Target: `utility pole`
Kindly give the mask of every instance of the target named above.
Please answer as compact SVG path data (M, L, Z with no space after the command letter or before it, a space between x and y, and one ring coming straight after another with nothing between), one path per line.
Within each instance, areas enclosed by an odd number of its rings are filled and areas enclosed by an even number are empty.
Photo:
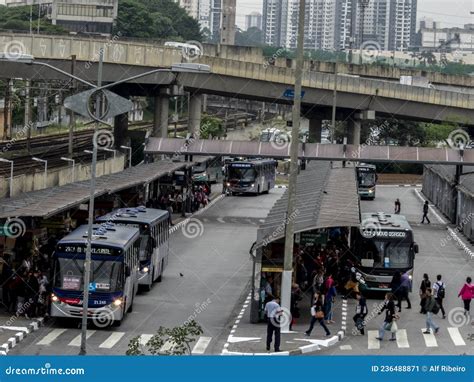
M298 158L299 136L301 117L302 76L303 72L304 46L305 0L300 0L299 8L298 27L297 52L295 75L294 102L293 109L293 123L291 136L290 157L291 158L288 194L288 203L286 221L284 260L284 269L282 274L281 295L281 305L288 313L290 310L293 264L294 230L294 217L296 201L296 187L298 172ZM284 332L289 330L289 320L284 320L285 326L280 329Z
M332 125L331 123L332 131L332 137L334 137L336 129L336 119L337 99L337 87L338 73L337 60L334 65L334 84L333 95L332 116Z
M40 28L41 12L41 5L42 4L38 3L38 12L37 29L37 34L40 34Z
M68 148L68 152L70 157L72 157L73 153L73 136L75 124L75 116L74 111L70 110L68 111L69 117L69 131ZM72 55L71 58L71 74L74 75L76 62L76 55ZM73 93L75 89L75 83L73 79L71 81L71 87Z
M91 267L91 253L92 237L94 214L95 182L96 184L96 169L98 145L97 139L98 139L97 133L99 129L99 121L101 114L101 92L96 93L96 108L95 112L96 116L96 120L93 139L93 151L91 169L90 197L89 202L88 226L87 235L87 247L84 265L83 308L81 334L81 345L79 355L86 355L87 353L86 347L87 335L87 317L89 298L89 290ZM99 48L99 61L97 85L99 88L102 84L103 52L103 48Z
M30 90L31 83L30 80L26 80L25 83L25 101L24 120L24 124L26 129L27 139L26 143L27 145L27 152L31 154L31 131L32 127L31 116Z

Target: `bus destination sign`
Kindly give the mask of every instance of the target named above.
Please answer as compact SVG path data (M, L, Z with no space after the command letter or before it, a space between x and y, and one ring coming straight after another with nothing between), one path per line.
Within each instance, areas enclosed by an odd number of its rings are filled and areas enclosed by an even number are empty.
M248 163L231 163L230 166L236 168L251 168L252 166L252 164Z
M405 231L392 231L382 230L367 229L363 230L363 236L369 238L398 238L403 239L401 238L406 238L407 234Z

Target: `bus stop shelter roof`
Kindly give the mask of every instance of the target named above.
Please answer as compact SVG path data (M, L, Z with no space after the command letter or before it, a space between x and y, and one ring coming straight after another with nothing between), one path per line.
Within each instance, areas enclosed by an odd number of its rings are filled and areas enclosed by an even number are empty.
M314 162L308 164L305 170L300 173L297 180L296 203L295 213L287 217L288 191L278 200L270 211L264 223L259 226L257 237L257 247L263 246L285 236L285 228L288 221L292 218L294 225L295 233L298 233L315 229L335 227L358 227L360 223L360 206L354 167L338 168L332 167L331 162Z
M0 200L0 218L21 217L38 217L47 218L61 212L77 206L82 203L88 202L90 194L90 180L86 180L69 184L31 192L12 198L7 198ZM189 163L176 163L160 161L153 163L136 166L117 173L101 176L96 179L95 198L106 194L110 194L133 187L144 185L184 167L189 166Z

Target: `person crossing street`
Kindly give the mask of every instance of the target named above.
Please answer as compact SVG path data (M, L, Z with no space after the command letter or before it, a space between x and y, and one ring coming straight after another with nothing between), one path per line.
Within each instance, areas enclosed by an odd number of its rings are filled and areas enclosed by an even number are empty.
M440 279L442 279L442 275L438 274L440 275L437 275L437 280L432 286L433 296L438 304L442 313L442 318L445 319L446 315L445 310L443 305L443 301L445 297L445 285L443 281Z
M431 334L430 329L434 329L433 330L436 335L439 331L439 326L435 324L433 320L433 316L439 312L439 306L432 294L432 289L427 287L426 292L426 298L424 308L425 313L426 311L426 330L422 333L427 334Z

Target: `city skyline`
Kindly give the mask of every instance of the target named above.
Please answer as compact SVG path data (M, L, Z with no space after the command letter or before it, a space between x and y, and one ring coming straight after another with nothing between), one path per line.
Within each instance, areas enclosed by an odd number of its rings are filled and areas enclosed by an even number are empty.
M474 23L474 16L470 15L470 11L474 11L472 0L456 0L453 2L449 2L445 0L418 0L418 22L425 18L430 18L441 23L441 27L461 27L465 24ZM263 0L237 0L237 15L236 22L239 28L245 29L245 16L255 11L262 13Z

